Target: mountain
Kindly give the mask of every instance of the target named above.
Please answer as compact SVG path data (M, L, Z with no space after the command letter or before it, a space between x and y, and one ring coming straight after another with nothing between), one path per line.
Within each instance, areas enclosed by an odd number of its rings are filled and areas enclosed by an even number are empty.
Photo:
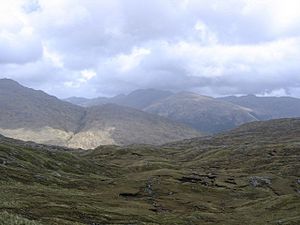
M162 117L146 113L142 111L127 107L111 104L104 104L106 105L91 107L87 108L85 116L81 121L81 125L73 137L69 142L68 146L73 147L94 148L102 144L114 144L118 145L139 144L161 144L172 141L199 136L202 136L202 134L188 127L178 123L170 121Z
M41 91L38 91L28 88L22 86L18 83L12 80L6 79L0 79L0 122L1 128L8 129L12 129L25 127L32 128L36 128L49 126L56 129L67 131L75 131L77 128L76 122L84 115L84 110L80 107L62 101Z
M58 99L43 92L24 87L14 81L6 79L0 79L0 133L6 136L18 139L34 141L40 143L85 148L94 148L102 144L124 144L124 145L137 143L152 144L160 144L171 141L198 136L202 134L190 128L168 120L140 111L121 106L105 105L97 107L86 109Z
M38 142L50 144L67 145L67 140L71 138L73 133L77 130L78 125L77 124L85 114L85 111L80 107L62 101L41 91L38 91L28 88L22 86L18 83L12 80L6 79L0 79L0 133L7 136L25 140L30 140Z
M172 92L160 90L152 89L140 89L132 92L127 95L122 94L110 98L106 97L102 97L91 99L86 99L84 98L72 97L64 100L74 104L86 107L93 106L101 105L109 103L112 103L120 105L134 108L142 110L144 108L148 106L157 101L167 97L173 94Z
M245 96L237 97L234 96L224 97L220 99L226 101L245 107L250 108L256 116L258 118L261 120L266 120L280 118L285 118L300 117L300 99L296 98L288 97L258 97L254 95L249 95Z
M252 114L250 109L236 105L210 97L198 95L198 94L187 92L181 92L156 102L153 104L145 108L144 111L162 116L175 121L184 123L198 130L210 133L215 133L230 129L244 123L257 120Z
M257 119L251 109L222 100L200 95L194 93L186 92L177 93L175 94L171 92L153 89L146 89L142 90L137 90L127 95L120 95L110 98L101 97L93 99L72 98L66 99L66 100L75 104L87 107L97 105L102 105L107 103L111 103L134 108L153 114L159 115L174 121L186 124L186 125L205 133L215 133L224 131L235 127L244 123L257 120Z
M251 122L229 132L209 137L196 138L159 146L149 146L139 145L123 147L113 146L102 146L92 150L83 151L18 141L0 136L0 225L33 225L49 224L58 225L81 224L144 224L185 225L189 224L218 225L237 225L243 222L256 225L275 224L295 225L300 223L299 207L300 179L299 175L300 167L299 159L300 141L300 119L283 119L264 122Z

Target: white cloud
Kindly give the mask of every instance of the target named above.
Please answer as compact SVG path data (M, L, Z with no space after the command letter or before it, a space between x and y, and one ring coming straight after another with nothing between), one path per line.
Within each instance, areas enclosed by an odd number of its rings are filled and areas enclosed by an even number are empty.
M97 75L97 74L94 70L90 70L86 69L84 70L82 70L81 73L82 78L86 81L90 80L91 79Z
M12 1L2 1L0 9L0 64L9 63L24 63L38 60L42 55L42 45L40 40L39 35L34 32L34 29L31 25L26 14L22 9L24 1L20 0L16 0Z
M257 0L248 0L242 12L246 15L257 14L259 11L259 14L264 15L269 20L269 24L271 28L274 32L279 33L283 33L288 31L294 28L299 28L300 24L299 20L300 16L299 14L300 6L300 2L297 0L284 0L286 1L278 0L267 0L263 1Z
M85 85L86 85L87 82L97 75L97 74L94 70L90 69L84 69L86 70L82 70L78 73L73 75L75 76L72 77L73 79L73 80L66 81L64 82L64 86L68 88L75 88L77 89ZM74 79L75 77L76 75L77 77L78 78Z
M276 97L287 96L289 95L288 91L286 89L280 88L281 89L276 89L269 91L267 91L263 93L258 95L259 96L267 97L276 96Z
M64 64L62 58L59 54L54 52L50 50L45 46L43 46L43 51L44 57L45 59L50 61L53 65L54 67L63 68L64 66Z
M133 69L137 67L144 58L146 56L150 54L152 52L148 49L144 48L134 48L131 52L130 54L121 54L112 59L112 61L119 69L121 73L128 72Z

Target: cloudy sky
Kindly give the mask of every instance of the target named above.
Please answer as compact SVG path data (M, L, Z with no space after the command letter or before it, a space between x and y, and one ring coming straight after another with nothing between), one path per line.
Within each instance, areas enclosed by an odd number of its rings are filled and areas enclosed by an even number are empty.
M156 88L176 91L189 90L204 94L217 96L235 94L288 95L300 97L300 0L145 0L0 0L0 78L11 78L27 86L42 90L60 97L79 96L91 97L124 93L141 88Z

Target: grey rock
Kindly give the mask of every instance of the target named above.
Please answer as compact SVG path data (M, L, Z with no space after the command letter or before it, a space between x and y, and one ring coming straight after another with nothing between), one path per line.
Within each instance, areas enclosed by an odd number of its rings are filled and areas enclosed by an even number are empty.
M270 178L266 177L253 176L252 178L251 176L249 181L251 186L255 187L259 187L270 186L271 184L272 183Z

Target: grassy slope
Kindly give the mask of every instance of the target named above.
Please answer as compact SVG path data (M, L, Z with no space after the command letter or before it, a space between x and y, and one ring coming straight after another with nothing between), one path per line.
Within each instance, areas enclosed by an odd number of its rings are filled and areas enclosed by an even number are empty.
M271 224L300 224L300 186L298 179L300 179L300 139L298 135L300 131L299 120L280 120L275 122L255 123L242 127L232 132L210 138L194 139L159 147L143 146L120 147L106 146L90 151L68 151L44 147L26 146L20 142L4 139L0 143L0 224L55 224L59 225L70 224L219 224L238 225L243 223L260 225ZM261 183L255 188L249 182L257 177L261 177L271 182Z

